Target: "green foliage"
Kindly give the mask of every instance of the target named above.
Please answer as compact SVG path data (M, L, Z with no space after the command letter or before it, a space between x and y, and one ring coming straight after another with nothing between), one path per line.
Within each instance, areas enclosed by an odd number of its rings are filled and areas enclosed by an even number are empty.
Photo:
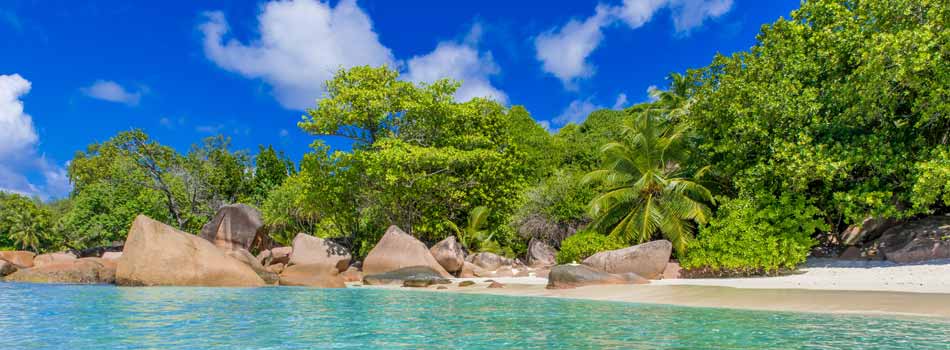
M290 176L296 173L294 163L282 152L277 153L271 145L266 147L260 146L259 151L255 159L255 163L251 194L251 201L259 205L263 205L264 200L267 198L269 193L281 185Z
M821 211L803 197L788 193L778 198L767 195L743 196L725 202L708 225L701 226L697 240L691 242L689 251L680 261L683 267L689 269L709 268L715 271L746 273L773 272L781 268L793 269L806 258L811 248L816 242L812 235L821 230L827 229L826 223L821 220Z
M0 247L28 250L35 252L42 252L41 248L50 243L52 227L52 212L38 201L16 194L0 192Z
M696 130L706 157L734 182L737 192L782 194L791 193L812 199L830 222L855 223L870 215L901 218L935 211L933 193L946 166L941 157L950 137L950 36L947 29L950 8L944 0L858 1L808 0L788 18L763 27L757 43L750 51L715 58L709 67L690 72L686 92L694 101L687 118Z
M711 214L707 203L713 202L712 193L706 188L689 177L694 174L700 178L705 170L696 170L682 161L687 159L684 143L688 129L685 124L676 123L666 118L666 114L658 115L649 109L631 119L625 120L621 128L621 139L607 144L602 148L604 159L601 169L590 172L584 178L584 182L595 182L603 185L604 191L591 202L590 214L594 219L591 225L592 230L606 233L620 241L637 244L650 240L658 233L672 242L678 254L683 254L692 235L694 223L705 224Z
M581 231L569 237L561 242L561 249L557 254L556 259L558 264L565 264L573 262L580 262L590 256L599 252L624 248L626 244L612 237L603 235L593 231Z

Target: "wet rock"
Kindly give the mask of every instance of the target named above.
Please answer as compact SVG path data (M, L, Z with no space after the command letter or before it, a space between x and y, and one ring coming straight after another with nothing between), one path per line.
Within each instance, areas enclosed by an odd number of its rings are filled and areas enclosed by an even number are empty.
M467 287L472 286L476 284L474 281L462 281L458 283L459 288L460 287Z
M444 277L438 271L426 266L412 266L384 273L376 274L366 274L363 279L363 284L370 285L388 285L395 284L400 285L423 286L427 286L435 284L448 284L452 282Z
M320 265L331 266L342 272L348 268L351 260L351 255L345 248L331 241L302 233L300 233L294 238L292 251L290 254L289 265Z
M263 239L263 224L261 213L253 207L243 204L234 204L221 207L211 221L203 226L199 236L211 242L216 246L226 249L242 248L240 249L250 250L255 241Z
M439 286L435 289L442 290L444 290L449 289L447 287L443 286Z
M203 238L177 230L140 214L132 224L124 249L122 257L117 260L116 284L127 286L212 286L253 287L265 285L264 281L249 267L243 263L226 255L222 250Z
M598 270L586 265L559 265L552 268L549 276L548 289L566 289L593 285L616 284L648 284L648 280L633 273L617 274L613 274Z
M293 265L284 269L280 275L280 279L279 284L285 286L299 286L317 288L345 288L346 286L342 277L337 269L323 264L318 264L314 265Z
M107 284L114 283L116 266L113 262L99 258L84 258L56 262L30 268L21 269L6 277L6 281L17 282L42 283L81 284Z
M456 274L461 271L463 267L465 254L459 242L457 241L455 236L450 236L430 248L430 252L439 264L449 273Z
M659 240L621 249L601 252L593 255L584 260L583 264L605 272L614 274L633 273L645 278L652 279L661 278L672 253L672 243L666 240Z
M419 266L426 266L437 272L442 278L448 278L452 276L436 260L422 242L404 232L395 226L390 226L380 240L363 261L363 273L367 276L380 274L408 267Z

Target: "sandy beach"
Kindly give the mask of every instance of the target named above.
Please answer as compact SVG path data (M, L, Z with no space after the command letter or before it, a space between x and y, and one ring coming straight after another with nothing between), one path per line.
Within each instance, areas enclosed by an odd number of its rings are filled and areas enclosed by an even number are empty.
M925 264L899 265L887 262L873 262L813 260L800 269L800 273L788 276L726 279L679 279L654 281L648 285L605 285L562 290L550 290L545 288L547 280L542 278L493 278L492 280L505 284L504 288L488 289L486 279L455 279L448 289L440 290L430 287L427 291L543 297L551 297L704 307L717 307L741 309L824 313L877 314L935 317L950 320L950 261L936 261ZM476 281L476 286L459 287L458 282L465 280Z

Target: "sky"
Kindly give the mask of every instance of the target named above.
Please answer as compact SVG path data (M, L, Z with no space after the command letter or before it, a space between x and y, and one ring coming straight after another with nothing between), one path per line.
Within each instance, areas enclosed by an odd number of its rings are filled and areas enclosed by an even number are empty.
M449 77L463 82L455 98L490 97L508 106L524 105L541 125L554 132L568 123L581 123L593 109L620 108L648 100L650 87L665 88L668 74L708 65L715 54L749 50L762 26L787 15L800 4L797 0L727 0L477 1L295 0L253 1L4 0L0 2L0 190L51 199L67 196L71 188L65 168L74 154L93 142L101 142L122 131L138 127L160 142L184 152L205 137L221 134L232 138L234 148L256 152L259 145L274 145L298 161L317 137L302 132L295 125L323 94L323 84L337 69L359 65L388 65L400 71L402 79L421 83ZM326 138L331 147L348 148L345 140Z

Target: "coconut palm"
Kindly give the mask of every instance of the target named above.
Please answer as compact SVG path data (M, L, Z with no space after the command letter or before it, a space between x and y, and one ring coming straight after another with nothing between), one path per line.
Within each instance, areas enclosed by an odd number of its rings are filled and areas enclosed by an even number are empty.
M685 124L672 122L667 116L668 109L647 109L623 122L621 133L623 139L604 145L601 150L604 157L601 169L586 174L583 181L600 183L604 191L590 203L590 213L593 220L591 228L627 242L641 243L649 240L658 233L672 242L678 254L683 254L697 223L706 223L711 214L707 203L713 203L711 191L689 177L700 178L708 168L693 171L681 163L687 155L683 142L687 132Z

